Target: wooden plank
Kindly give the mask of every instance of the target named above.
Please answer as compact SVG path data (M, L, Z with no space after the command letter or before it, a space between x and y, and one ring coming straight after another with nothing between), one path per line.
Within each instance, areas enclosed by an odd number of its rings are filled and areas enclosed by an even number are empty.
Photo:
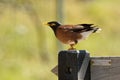
M111 60L109 59L92 59L91 62L93 66L111 66Z
M90 80L90 68L88 68L90 64L89 64L90 62L90 58L88 53L84 50L76 51L77 50L72 50L70 51L62 51L59 53L58 60L58 79L61 80ZM87 72L89 73L86 73Z
M91 65L91 80L120 80L120 57L93 57L90 59L99 60L97 59L102 60L111 60L111 65L107 66L101 65Z
M57 65L50 71L52 72L56 75L58 76L58 65Z

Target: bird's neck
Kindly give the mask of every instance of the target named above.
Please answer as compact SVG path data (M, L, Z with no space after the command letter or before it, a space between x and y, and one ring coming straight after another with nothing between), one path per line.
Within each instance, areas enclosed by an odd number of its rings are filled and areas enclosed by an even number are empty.
M50 26L54 32L56 36L56 32L57 28L61 25L57 26Z

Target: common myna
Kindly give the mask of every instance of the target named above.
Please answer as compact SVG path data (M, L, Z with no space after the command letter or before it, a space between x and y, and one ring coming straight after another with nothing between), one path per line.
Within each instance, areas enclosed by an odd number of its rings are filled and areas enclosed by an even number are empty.
M54 32L55 36L63 43L65 44L69 44L71 47L70 46L69 50L74 50L75 49L74 46L75 45L82 40L86 39L91 33L94 33L102 29L96 27L96 26L93 25L95 24L84 24L70 25L61 25L59 22L55 21L50 21L52 22L48 22L47 25L51 27Z

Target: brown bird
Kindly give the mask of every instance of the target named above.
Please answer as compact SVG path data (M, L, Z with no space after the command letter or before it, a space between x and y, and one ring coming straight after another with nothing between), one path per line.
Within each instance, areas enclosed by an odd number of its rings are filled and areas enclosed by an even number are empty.
M71 47L67 50L74 50L75 49L74 46L75 45L82 40L86 39L91 33L94 33L100 30L101 30L101 29L95 26L93 25L95 24L84 24L70 25L61 25L59 22L55 21L50 21L52 22L48 22L47 25L51 27L54 32L55 35L58 39L59 40L63 43L65 44L69 44L70 46Z

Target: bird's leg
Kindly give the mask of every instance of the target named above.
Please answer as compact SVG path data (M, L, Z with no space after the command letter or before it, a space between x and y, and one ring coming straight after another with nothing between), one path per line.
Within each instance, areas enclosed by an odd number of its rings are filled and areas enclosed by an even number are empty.
M70 44L70 48L67 50L76 50L74 47L75 44Z

